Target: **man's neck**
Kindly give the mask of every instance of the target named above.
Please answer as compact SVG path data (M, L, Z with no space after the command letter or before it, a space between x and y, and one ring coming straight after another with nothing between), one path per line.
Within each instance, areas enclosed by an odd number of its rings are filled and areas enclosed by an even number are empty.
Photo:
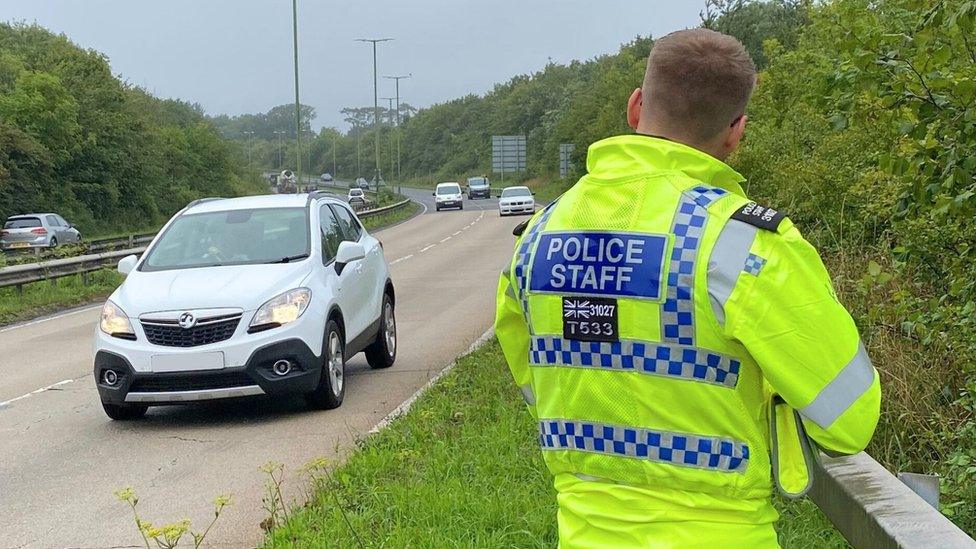
M639 125L636 131L639 134L673 141L696 149L720 160L724 160L719 152L718 155L715 147L708 144L702 144L688 138L682 134L666 128L649 125L646 127Z

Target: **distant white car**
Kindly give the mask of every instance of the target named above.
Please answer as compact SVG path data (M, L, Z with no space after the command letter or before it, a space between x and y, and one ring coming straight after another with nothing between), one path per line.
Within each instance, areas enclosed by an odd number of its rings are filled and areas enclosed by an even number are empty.
M323 173L319 179L323 182L331 182L333 181L333 177L331 174L327 173Z
M435 198L435 210L439 211L444 208L454 208L463 209L463 197L460 185L456 182L445 182L437 185L433 194Z
M533 214L535 211L535 205L534 194L528 187L522 186L513 186L504 189L499 200L499 211L501 216L519 214Z
M363 190L359 188L351 188L348 192L347 199L348 203L355 208L360 208L366 205L366 198L365 194Z
M292 194L209 200L189 204L166 224L141 257L130 255L119 261L118 270L127 277L105 304L94 337L94 379L105 414L117 421L141 417L150 406L259 395L303 394L313 408L337 408L344 398L345 361L363 350L371 368L391 367L397 354L393 286L380 242L368 233L345 203L320 191L308 195Z

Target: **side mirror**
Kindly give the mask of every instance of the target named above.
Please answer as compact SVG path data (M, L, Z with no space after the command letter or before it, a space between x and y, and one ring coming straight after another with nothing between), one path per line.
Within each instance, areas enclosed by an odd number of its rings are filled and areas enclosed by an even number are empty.
M436 196L436 192L432 192L432 196Z
M363 246L357 242L343 241L338 248L335 261L337 274L341 274L346 265L355 261L360 260L365 258L365 250Z
M139 259L139 257L135 255L128 255L120 260L118 263L117 269L120 274L127 275L132 271L133 271L137 264Z

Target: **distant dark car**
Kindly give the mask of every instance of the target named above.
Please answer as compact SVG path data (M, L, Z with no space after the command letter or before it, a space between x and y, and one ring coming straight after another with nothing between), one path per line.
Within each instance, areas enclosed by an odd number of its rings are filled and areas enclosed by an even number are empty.
M487 177L481 176L483 177L471 177L467 179L467 194L469 199L484 198L490 198L490 184Z
M356 179L356 186L361 189L366 190L370 189L369 188L369 182L364 178L361 177Z

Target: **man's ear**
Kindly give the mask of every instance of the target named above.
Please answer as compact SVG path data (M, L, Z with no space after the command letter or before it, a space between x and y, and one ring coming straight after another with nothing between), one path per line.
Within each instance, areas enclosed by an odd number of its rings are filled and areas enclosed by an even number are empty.
M749 118L744 114L736 120L729 129L726 135L724 146L726 154L730 154L736 150L745 136L745 128Z
M627 116L628 124L632 129L636 130L639 124L642 107L642 88L636 88L629 98L627 106Z

